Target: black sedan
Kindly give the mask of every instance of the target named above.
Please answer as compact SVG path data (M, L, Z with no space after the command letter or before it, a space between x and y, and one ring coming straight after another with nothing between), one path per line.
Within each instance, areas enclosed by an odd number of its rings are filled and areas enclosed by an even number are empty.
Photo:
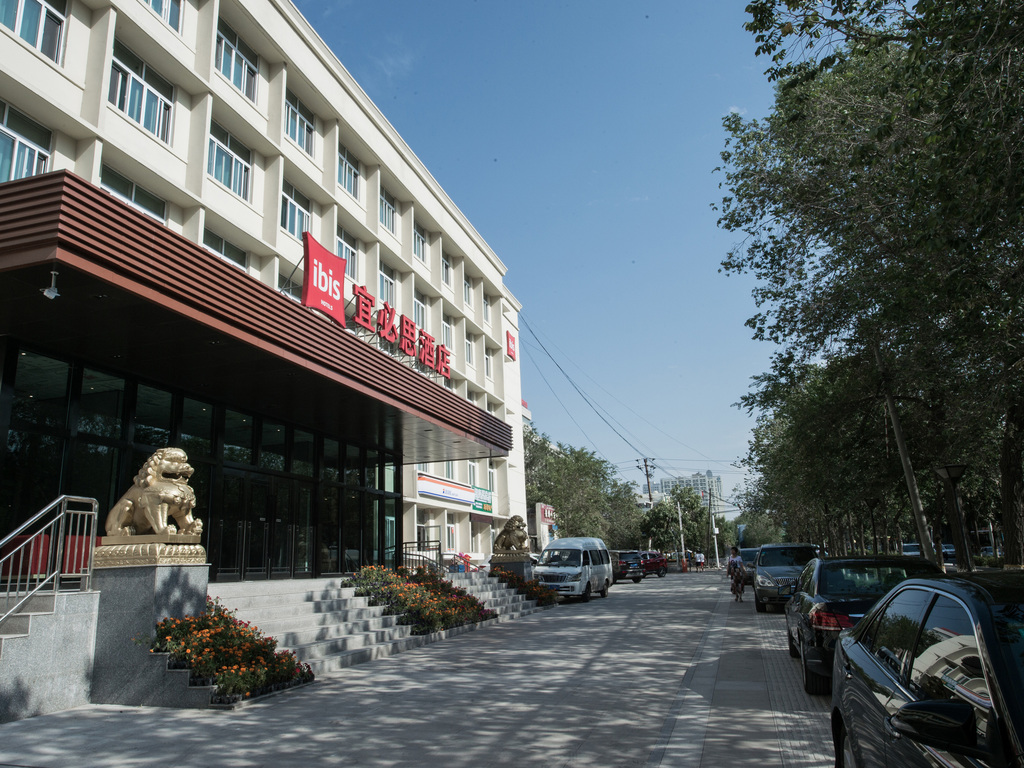
M856 627L841 634L835 649L831 719L837 767L872 766L911 768L918 766L1024 766L1024 576L1022 572L991 571L968 574L953 574L907 580L884 596Z
M841 630L854 626L872 605L893 586L909 577L943 573L938 566L922 558L895 556L880 556L821 558L812 559L801 573L793 596L785 607L789 652L791 656L801 660L803 685L806 692L815 695L828 693L830 689L834 646Z

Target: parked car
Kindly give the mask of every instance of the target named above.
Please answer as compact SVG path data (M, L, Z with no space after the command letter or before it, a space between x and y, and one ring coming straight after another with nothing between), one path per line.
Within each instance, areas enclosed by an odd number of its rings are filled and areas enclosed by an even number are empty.
M915 542L910 542L902 544L902 552L904 555L915 556L921 556L921 548L919 543Z
M756 565L756 559L759 548L740 548L740 555L744 565L744 584L753 585Z
M641 564L641 559L639 551L616 551L612 553L613 563L613 582L615 583L629 579L638 584L642 580L644 573Z
M987 571L967 574L940 575L906 580L884 596L853 629L843 631L835 648L831 720L837 767L850 768L857 766L1021 766L1024 743L1024 668L1020 661L1024 646L1024 572Z
M943 572L937 565L924 559L893 555L815 558L806 565L799 578L795 594L785 605L787 636L790 656L800 659L803 685L806 692L815 695L830 691L834 648L841 630L854 626L873 604L892 587L909 577L939 574Z
M594 593L606 598L613 580L610 554L601 538L579 537L568 537L549 541L541 553L539 562L534 568L534 574L537 580L553 589L562 596L579 598L584 602L588 602Z
M754 578L754 603L756 612L765 612L769 604L784 605L792 595L799 575L808 562L818 556L814 546L809 544L781 543L783 544L765 544L760 547L756 561L756 570Z
M951 544L942 544L942 550L943 560L945 564L951 565L955 565L956 557L955 547Z
M668 566L667 558L664 554L657 551L643 551L641 554L641 563L644 576L651 575L656 575L659 577L663 577L667 574Z

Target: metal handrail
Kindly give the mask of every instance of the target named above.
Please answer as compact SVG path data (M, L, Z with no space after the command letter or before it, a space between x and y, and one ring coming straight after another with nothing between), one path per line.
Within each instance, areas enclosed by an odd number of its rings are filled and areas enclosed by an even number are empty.
M441 544L440 540L429 540L427 541L405 542L403 547L402 560L402 567L409 568L424 567L435 573L440 573L444 571L442 563Z
M64 495L55 500L0 541L0 624L17 611L33 596L40 593L90 589L97 527L98 505L97 499Z

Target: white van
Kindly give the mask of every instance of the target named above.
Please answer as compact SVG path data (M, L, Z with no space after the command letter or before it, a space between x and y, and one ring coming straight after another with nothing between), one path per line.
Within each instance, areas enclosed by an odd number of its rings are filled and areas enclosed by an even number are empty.
M556 590L560 595L578 597L587 602L594 592L606 598L613 579L610 554L602 539L588 537L574 537L551 540L541 553L539 563L534 566L534 576L540 582Z

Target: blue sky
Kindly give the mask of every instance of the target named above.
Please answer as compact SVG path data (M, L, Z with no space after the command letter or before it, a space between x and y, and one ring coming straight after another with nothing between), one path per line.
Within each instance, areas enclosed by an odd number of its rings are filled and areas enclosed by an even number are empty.
M523 391L537 429L556 441L590 449L621 469L623 479L643 482L636 459L654 459L654 478L711 470L722 477L727 497L743 477L731 464L745 455L753 419L733 405L749 389L750 377L767 369L771 347L752 341L744 321L754 313L750 279L718 273L720 261L738 238L717 228L712 203L721 199L720 174L713 174L725 142L721 118L734 109L749 118L766 115L772 103L772 87L763 74L769 62L755 57L753 37L743 29L745 0L340 0L296 0L300 10L506 265L506 284L522 304L520 350Z

